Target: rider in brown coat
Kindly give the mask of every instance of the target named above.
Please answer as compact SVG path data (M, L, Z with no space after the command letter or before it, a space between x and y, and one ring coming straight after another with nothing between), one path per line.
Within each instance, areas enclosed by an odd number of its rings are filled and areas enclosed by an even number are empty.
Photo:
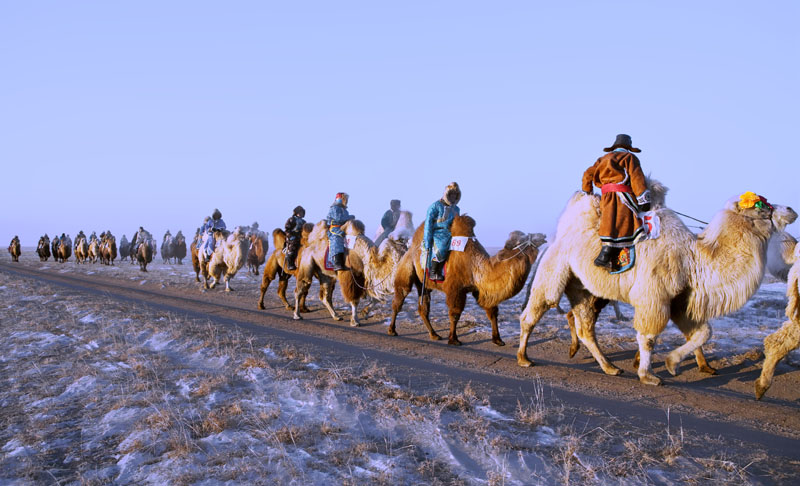
M613 269L613 262L619 253L620 249L631 246L646 234L636 213L650 210L650 195L639 160L634 153L639 153L640 149L633 147L630 135L618 134L613 146L603 149L607 154L601 157L583 173L582 190L590 195L593 191L593 185L601 188L602 193L600 202L601 218L599 233L602 244L601 252L593 263L598 266Z

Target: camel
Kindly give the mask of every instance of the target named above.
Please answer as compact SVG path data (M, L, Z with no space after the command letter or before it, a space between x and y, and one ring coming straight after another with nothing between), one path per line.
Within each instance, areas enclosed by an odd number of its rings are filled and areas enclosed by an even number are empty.
M93 236L89 244L88 251L88 259L94 264L100 257L100 248L101 242L97 238Z
M51 242L51 250L52 256L54 259L54 261L58 261L59 257L58 255L58 251L60 244L60 238L56 235Z
M11 255L13 262L19 262L19 257L21 253L21 247L19 239L15 236L11 241L8 250Z
M204 253L199 255L200 264L204 279L204 289L213 289L220 280L224 280L226 292L234 291L229 282L244 265L247 257L249 242L238 226L233 233L226 235L221 232L215 232L216 246L208 262ZM213 278L211 285L207 284L209 275Z
M396 224L394 229L389 235L395 235L395 240L401 239L401 234L408 234L408 240L412 239L415 229L413 222L412 213L405 210L401 210ZM383 241L379 241L380 238L384 231L383 225L379 224L372 241L375 242L376 246L380 246Z
M765 358L761 373L755 384L755 397L760 400L771 385L777 363L781 360L791 351L800 347L800 247L792 237L785 233L794 242L790 245L785 239L784 244L791 247L791 251L783 252L784 257L780 260L791 265L786 273L787 279L787 291L788 301L785 313L789 320L784 322L779 330L766 337L764 341L764 348Z
M328 247L327 225L324 220L314 225L297 257L297 265L298 269L295 275L297 281L295 289L295 303L293 319L301 321L300 309L304 303L313 278L317 278L320 283L320 298L333 319L337 321L343 320L336 313L333 307L332 295L337 277L342 285L342 294L344 298L352 307L351 326L355 327L359 325L355 310L364 293L364 281L363 268L358 265L359 261L351 261L348 255L346 262L349 271L335 272L326 268L325 259ZM347 236L353 236L354 221L350 220L343 227ZM362 229L363 224L358 223Z
M40 261L47 261L51 255L50 246L50 241L47 235L41 236L37 248L37 253L40 257Z
M129 257L130 253L130 243L127 239L124 234L121 240L119 247L120 259L124 261Z
M59 240L58 249L58 261L61 263L67 262L72 254L72 242L71 238L67 234Z
M797 218L797 213L784 205L740 207L738 200L730 200L700 235L696 235L687 228L676 214L654 199L653 207L661 221L661 237L636 244L636 265L622 274L611 274L592 263L599 250L599 197L579 192L571 197L559 220L555 242L543 258L533 284L528 305L520 317L521 333L517 361L520 366L532 366L526 352L528 339L535 325L547 309L555 306L565 291L573 306L578 338L586 346L606 374L617 375L622 371L609 362L597 345L594 332L595 319L593 297L630 303L634 308L634 319L640 358L637 373L642 384L659 385L662 380L651 372L652 351L657 337L671 318L687 339L686 343L672 351L665 360L665 366L672 375L677 375L679 363L689 354L694 352L700 366L701 353L696 352L711 336L708 320L739 310L757 289L764 275L768 240L775 231L781 230ZM650 188L659 184L651 181Z
M422 290L423 266L420 262L424 225L420 225L415 232L409 251L403 256L396 271L394 296L392 304L392 315L388 335L397 336L395 321L406 297L414 286L421 298L418 305L418 311L433 341L441 337L434 331L429 319L431 290L444 291L449 312L450 329L448 345L461 345L456 333L457 324L466 303L467 295L471 293L480 307L484 309L491 323L493 343L499 346L505 345L499 334L497 320L499 304L517 294L525 285L527 277L538 254L538 249L547 239L540 233L526 235L519 231L512 232L503 249L491 258L474 236L475 219L465 215L455 217L450 230L453 237L469 237L463 251L451 251L447 259L445 280L441 282L426 281L424 294Z
M117 249L115 237L108 232L107 231L100 245L100 258L102 263L106 265L112 265L117 256Z
M153 241L147 241L139 244L135 252L136 256L136 260L139 264L141 272L147 272L147 265L152 262L153 256L155 252L151 244Z
M196 276L196 281L199 282L201 281L199 277L201 269L200 264L198 252L198 246L200 242L200 235L196 234L190 246L190 251L193 268L195 272Z
M88 257L88 244L85 237L80 237L76 239L74 246L74 253L75 259L77 264L85 263Z
M265 263L266 257L269 247L269 246L265 233L258 231L249 234L248 238L250 242L247 261L248 269L248 273L254 275L259 275L259 266Z
M186 240L182 233L179 231L174 237L171 250L172 256L178 264L182 265L182 260L186 257L187 253Z
M286 237L284 230L277 228L272 231L274 249L266 261L260 288L260 297L258 303L258 309L265 310L264 302L265 294L270 284L276 277L279 279L278 284L278 295L287 310L293 310L293 306L291 306L286 298L286 291L289 279L297 274L297 270L286 270L284 249ZM303 229L301 239L301 245L296 258L296 262L300 262L303 249L307 243L309 235L315 226L310 223L306 223ZM310 312L305 303L305 295L299 305L300 307L299 312Z
M172 235L167 232L164 236L162 241L161 252L162 259L164 264L171 263L172 253L172 245L174 240Z

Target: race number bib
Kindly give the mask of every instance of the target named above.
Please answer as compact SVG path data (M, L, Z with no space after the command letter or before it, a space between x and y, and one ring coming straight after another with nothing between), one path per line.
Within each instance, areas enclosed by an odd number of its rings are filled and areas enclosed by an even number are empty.
M467 243L470 237L452 237L450 245L450 251L464 252Z
M642 225L644 229L648 236L646 237L649 239L657 239L660 235L660 219L655 211L649 211L638 214L642 220Z
M349 249L354 249L357 240L357 236L351 235L347 235L346 238L346 247Z

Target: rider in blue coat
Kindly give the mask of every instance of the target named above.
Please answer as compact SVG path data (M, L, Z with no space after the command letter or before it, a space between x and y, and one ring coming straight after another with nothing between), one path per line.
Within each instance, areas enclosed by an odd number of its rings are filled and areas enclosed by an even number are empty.
M326 220L328 226L329 252L333 265L333 271L339 271L346 270L345 261L345 233L342 226L348 221L355 218L348 213L347 206L349 198L347 193L341 192L336 194L335 200L328 213Z
M219 210L215 208L213 213L211 219L206 218L201 229L201 234L207 234L202 245L206 255L210 257L215 248L215 244L214 231L222 231L226 230L226 225Z
M442 272L443 266L448 256L451 237L450 227L455 216L460 215L460 210L457 205L461 197L461 192L457 183L453 182L446 187L443 197L430 205L427 211L424 228L423 248L427 253L426 261L430 262L430 268L429 279L436 281L440 281L444 279Z

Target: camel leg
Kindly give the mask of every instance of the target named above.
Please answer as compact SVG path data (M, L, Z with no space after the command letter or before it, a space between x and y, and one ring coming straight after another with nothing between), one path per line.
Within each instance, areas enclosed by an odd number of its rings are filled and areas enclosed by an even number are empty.
M760 400L771 385L777 363L793 350L800 347L800 322L786 321L779 330L765 338L764 342L765 354L765 358L760 377L755 382L755 392L756 398Z
M640 364L637 373L641 382L650 385L662 385L662 380L652 373L651 368L651 364L652 352L655 344L656 334L644 334L637 331L637 342L639 346L640 358Z
M265 269L260 287L260 294L257 306L258 309L263 310L265 309L264 302L265 294L272 280L268 274ZM291 309L285 297L285 287L284 289L284 295L281 295L282 299L287 310ZM280 294L280 282L279 284L279 296Z
M300 306L299 304L302 298L303 300L307 294L311 284L311 279L304 276L299 275L298 273L295 291L295 305L294 310L293 319L298 320L302 320L302 316L300 316L299 310Z
M396 327L396 317L402 308L404 301L410 290L398 285L396 285L392 303L392 311L388 333L390 336L397 336Z
M230 283L231 276L230 276L226 274L223 277L224 282L226 287L225 290L227 292L231 292L235 290L231 287L229 281Z
M672 318L673 321L685 337L688 343L691 339L693 334L698 328L698 324L695 322L687 319L681 315L673 315ZM713 375L717 374L717 370L712 367L708 364L701 347L697 347L694 351L695 358L699 371Z
M578 338L575 323L574 313L571 309L566 315L567 320L571 338L571 343L569 351L569 357L572 358L576 354L580 347L580 341Z
M457 325L466 303L467 296L467 292L463 291L459 291L447 296L447 305L449 309L450 330L448 344L451 345L460 346L461 344L457 337Z
M431 298L431 290L427 288L421 297L418 304L418 313L427 329L431 340L440 340L441 338L435 331L432 326L429 318ZM417 290L421 292L421 288Z
M322 302L330 314L333 320L340 321L343 319L337 315L333 307L332 298L334 287L330 281L329 281L324 284L322 283L322 279L320 279L321 285L321 292L323 295Z
M352 302L350 303L351 307L351 321L350 326L353 327L358 327L360 324L358 320L357 313L357 308L358 302L356 301L357 302Z
M665 360L665 366L670 373L675 377L679 372L679 364L687 355L694 352L698 361L698 366L702 368L699 358L701 358L706 367L710 368L705 362L705 358L701 352L698 358L696 353L706 341L710 338L712 333L711 328L707 322L703 322L693 330L687 338L687 342L683 345L671 351ZM679 319L676 323L682 321Z
M545 298L544 293L539 291L539 289L533 289L532 294L528 301L528 305L520 316L520 339L519 348L517 354L517 362L519 366L528 367L533 366L533 362L528 359L527 354L527 344L530 336L535 326L548 309L557 305L557 302L548 303Z
M622 312L619 305L619 302L615 301L613 301L613 306L615 314L615 319L618 321L625 321L629 320Z
M501 338L499 332L497 321L498 314L499 310L497 306L491 308L485 309L486 314L490 321L492 326L492 342L496 345L501 346L505 346L505 342Z
M601 310L607 305L608 301L604 299L599 299L591 294L581 285L568 285L566 292L568 298L573 308L570 312L573 317L574 323L570 324L574 328L578 338L586 347L606 374L614 376L621 374L622 370L609 362L597 343L595 330L597 318Z

